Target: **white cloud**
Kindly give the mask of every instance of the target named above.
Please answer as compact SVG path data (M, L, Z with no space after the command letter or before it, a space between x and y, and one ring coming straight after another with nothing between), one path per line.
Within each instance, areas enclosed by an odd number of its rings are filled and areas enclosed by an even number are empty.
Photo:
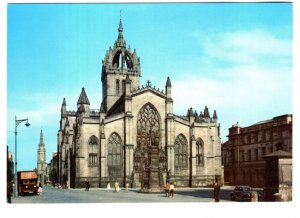
M191 106L198 111L206 105L213 109L228 111L228 109L233 108L241 113L250 109L259 110L273 106L283 105L287 102L291 102L292 94L292 81L291 58L292 53L291 44L291 40L285 39L281 39L264 30L253 30L249 31L240 31L228 33L223 33L203 38L198 36L204 50L200 63L194 65L196 69L189 69L188 72L177 72L183 76L172 81L173 86L174 106L174 113L185 113L187 109ZM186 75L193 75L192 77L186 77ZM226 64L222 63L225 61L229 62ZM285 107L290 108L291 104ZM210 63L207 65L202 63Z
M229 61L236 64L248 64L263 63L267 57L268 60L272 59L281 60L286 58L290 59L292 54L292 42L290 39L280 38L264 30L255 29L255 30L246 31L226 32L209 36L210 37L204 37L204 40L201 36L201 41L203 41L203 47L207 55L212 58L216 58L224 60Z

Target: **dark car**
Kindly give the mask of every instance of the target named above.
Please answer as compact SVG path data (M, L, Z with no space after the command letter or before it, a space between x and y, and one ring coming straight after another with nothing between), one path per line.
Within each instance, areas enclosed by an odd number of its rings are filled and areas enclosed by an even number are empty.
M251 187L249 186L236 186L233 192L232 191L230 195L231 199L231 200L236 201L251 201L253 191Z

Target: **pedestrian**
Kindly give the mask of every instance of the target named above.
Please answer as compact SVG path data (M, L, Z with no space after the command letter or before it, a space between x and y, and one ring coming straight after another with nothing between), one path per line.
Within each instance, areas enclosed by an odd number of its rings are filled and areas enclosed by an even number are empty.
M220 190L220 186L217 179L216 178L214 185L214 198L215 202L219 202L219 196Z
M37 191L38 195L42 195L42 186L40 182L39 185L39 186Z
M172 182L170 185L170 188L169 191L170 189L169 193L171 194L169 194L173 199L174 195L174 185Z
M127 181L126 183L126 192L128 192L129 187L129 183Z
M119 184L117 180L115 183L115 192L119 192Z
M108 181L107 188L107 192L109 192L111 188L110 183Z
M169 182L167 182L165 188L165 193L166 197L169 197L170 186Z
M89 191L90 185L89 181L87 179L86 182L86 189L84 190Z

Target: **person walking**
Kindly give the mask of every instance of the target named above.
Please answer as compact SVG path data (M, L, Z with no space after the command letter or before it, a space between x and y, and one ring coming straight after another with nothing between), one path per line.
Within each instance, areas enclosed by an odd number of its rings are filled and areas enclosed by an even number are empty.
M219 196L220 190L220 186L217 179L216 180L214 184L214 198L215 202L219 202Z
M107 188L107 192L109 192L111 188L110 183L108 181Z
M165 188L165 193L166 197L169 197L170 186L169 182L167 182Z
M89 191L90 185L89 181L87 179L86 182L86 189L84 190Z
M169 194L173 199L174 195L174 185L172 182L170 185L170 189L169 193L171 194Z
M38 195L42 195L42 186L40 182L39 185L39 186L37 191Z
M119 192L120 188L119 190L119 184L117 180L115 183L115 192Z

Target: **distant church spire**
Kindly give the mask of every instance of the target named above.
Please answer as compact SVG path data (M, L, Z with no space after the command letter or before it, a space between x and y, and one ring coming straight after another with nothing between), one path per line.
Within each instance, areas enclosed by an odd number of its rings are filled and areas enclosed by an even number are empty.
M40 137L40 141L39 146L44 146L43 133L42 129L41 128Z
M40 135L40 139L38 147L37 156L37 168L38 180L43 184L45 183L46 167L47 166L46 161L46 153L44 141L43 136L43 132L41 128Z

